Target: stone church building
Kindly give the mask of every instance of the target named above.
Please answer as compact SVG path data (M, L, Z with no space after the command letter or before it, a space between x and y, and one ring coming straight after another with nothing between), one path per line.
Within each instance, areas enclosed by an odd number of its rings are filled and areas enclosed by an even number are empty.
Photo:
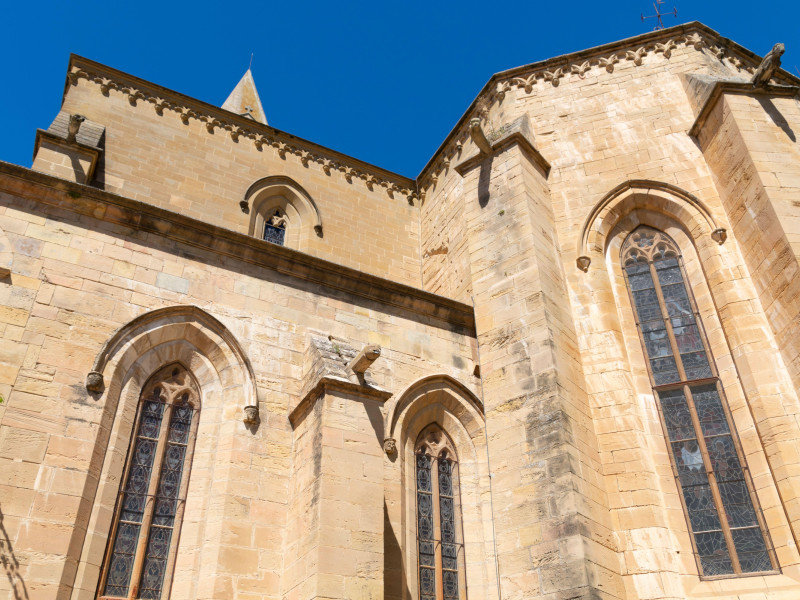
M492 77L417 178L410 179L270 127L249 72L220 108L78 56L70 57L61 109L36 131L32 169L0 162L0 596L15 600L167 599L606 600L707 599L774 600L800 597L800 80L779 68L781 44L763 58L695 22L501 72Z

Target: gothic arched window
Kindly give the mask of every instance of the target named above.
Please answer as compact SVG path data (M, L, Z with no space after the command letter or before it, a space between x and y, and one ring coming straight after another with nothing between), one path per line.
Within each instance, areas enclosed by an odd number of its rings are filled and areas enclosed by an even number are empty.
M99 598L152 599L167 598L174 565L189 476L189 469L196 435L200 397L198 387L191 374L182 365L174 364L161 369L149 379L141 394L134 429L135 434L130 445L110 535L99 587Z
M421 432L415 447L417 512L417 527L419 578L419 600L453 600L465 597L463 542L461 527L457 458L451 441L438 425L432 423Z
M649 366L649 371L670 453L673 468L702 576L709 577L772 571L777 567L774 554L768 545L768 538L749 473L693 296L687 287L679 248L671 238L661 231L642 226L631 233L622 245L621 258L641 340Z

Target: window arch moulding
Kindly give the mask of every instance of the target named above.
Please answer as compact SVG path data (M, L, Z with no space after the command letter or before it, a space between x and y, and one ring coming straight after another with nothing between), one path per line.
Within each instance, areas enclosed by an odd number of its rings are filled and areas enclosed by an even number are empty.
M318 207L310 194L291 178L284 176L270 176L258 180L249 187L240 205L243 212L251 215L248 230L249 235L298 250L303 250L310 235L311 227L318 238L323 236L322 218Z
M482 430L484 425L484 415L482 403L478 398L466 385L447 375L439 374L425 377L409 385L387 409L384 427L386 433L385 450L390 454L396 447L396 436L404 429L403 424L408 418L410 410L415 403L424 397L428 397L429 401L444 401L449 409L458 415L465 428L473 438Z
M138 357L159 344L163 344L171 339L184 340L196 337L197 345L220 349L225 355L219 362L220 371L233 369L231 377L241 388L242 409L258 405L258 394L255 383L255 375L250 361L239 342L226 326L205 311L193 305L179 305L150 311L134 319L116 331L101 348L87 377L85 387L90 393L98 395L105 392L106 372L110 375L109 380L114 381L112 372L119 370L126 371Z
M584 272L588 271L592 261L591 253L603 253L608 235L619 221L627 214L636 209L654 209L669 215L682 224L697 238L708 230L712 239L719 244L723 244L727 238L727 230L720 226L709 208L696 196L672 184L648 180L629 180L617 186L609 192L592 208L581 229L577 242L578 256L576 260L577 267Z

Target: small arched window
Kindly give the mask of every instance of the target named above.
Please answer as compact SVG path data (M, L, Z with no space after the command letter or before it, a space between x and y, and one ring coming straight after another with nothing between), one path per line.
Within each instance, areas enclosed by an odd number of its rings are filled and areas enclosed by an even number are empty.
M777 568L744 457L694 299L686 285L681 255L677 244L663 232L642 225L631 233L622 245L621 260L650 374L671 459L701 573L705 577L725 576L771 571Z
M451 441L438 425L432 423L422 431L415 446L419 580L419 600L453 600L466 597L465 591L463 538L461 524L457 458Z
M99 598L152 599L167 598L174 566L189 476L189 470L197 427L200 395L198 387L191 374L182 365L174 364L160 370L150 378L141 393L134 430L135 434L130 445L122 480L124 484L119 493L99 586Z

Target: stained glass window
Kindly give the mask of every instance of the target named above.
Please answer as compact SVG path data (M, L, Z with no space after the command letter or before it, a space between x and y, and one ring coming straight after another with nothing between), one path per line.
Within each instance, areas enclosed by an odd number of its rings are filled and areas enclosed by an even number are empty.
M705 577L727 576L776 570L777 566L757 503L750 478L716 370L690 290L686 286L680 252L674 241L663 232L642 225L629 235L622 247L622 262L655 394L658 398L661 417L701 573Z
M449 439L436 424L427 427L420 435L415 449L416 473L417 533L419 573L419 600L457 600L465 597L463 579L464 573L457 477L457 462L453 446Z
M188 470L199 401L199 391L191 374L180 365L170 365L156 373L143 388L135 428L135 435L130 448L124 476L125 485L121 489L111 533L100 586L100 598L160 599L169 587L169 574L172 568L188 478Z
M274 214L265 220L264 228L263 239L269 242L280 245L284 245L286 230L286 220L285 216L281 214L280 210L276 210Z

